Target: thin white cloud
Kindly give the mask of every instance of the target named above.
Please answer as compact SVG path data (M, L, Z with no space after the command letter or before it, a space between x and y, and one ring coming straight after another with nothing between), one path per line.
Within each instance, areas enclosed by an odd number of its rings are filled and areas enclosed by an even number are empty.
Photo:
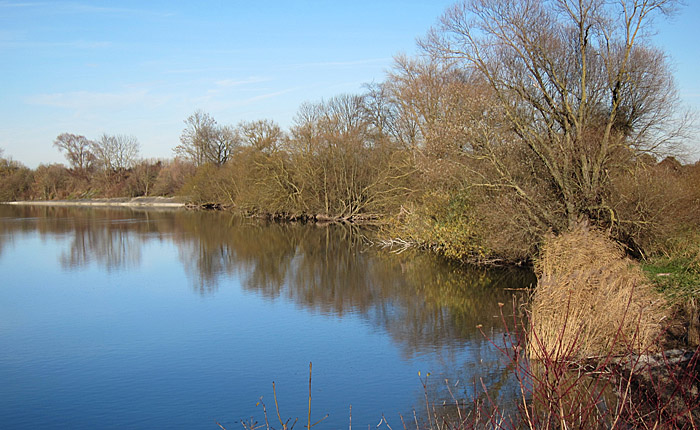
M50 3L44 2L18 2L0 1L0 8L21 8L42 7L47 5Z
M241 101L242 104L246 104L251 103L258 101L276 97L292 92L298 89L298 87L288 88L283 90L269 93L261 94Z
M157 17L162 18L175 16L176 14L172 12L147 10L142 9L107 7L98 6L86 4L80 4L68 3L67 11L72 11L80 13L91 13L114 14L147 17Z
M45 13L66 13L70 14L77 13L90 13L113 14L162 17L166 17L173 16L173 13L160 11L156 12L151 10L115 7L99 6L77 2L64 2L60 1L48 2L22 2L0 1L0 9L40 9Z
M177 69L163 70L162 73L167 74L201 74L205 73L228 72L234 72L239 70L233 67L209 67L205 68L189 68Z
M0 48L21 49L50 48L59 48L82 49L90 50L110 48L114 46L112 42L104 41L86 41L82 40L61 42L46 42L38 41L16 40L0 40Z
M120 109L136 105L150 107L160 106L168 100L164 97L155 96L144 90L137 91L115 92L114 93L81 91L60 93L42 94L26 97L25 102L32 105L55 107L80 111L89 110L105 109L109 110L114 109Z
M239 80L231 79L227 79L216 81L215 84L220 87L226 87L224 88L232 87L236 87L259 83L268 82L272 80L271 78L256 77L250 77L246 79Z
M221 97L219 93L208 92L206 96L201 97L197 97L191 100L191 104L199 106L206 106L207 109L222 110L238 107L251 105L264 100L270 99L295 91L299 89L299 87L290 87L282 90L264 93L245 98Z
M232 99L232 94L239 94L242 92L256 92L265 91L268 89L259 87L257 84L271 81L273 79L253 76L245 79L224 79L213 82L214 87L206 90L205 95L196 99L200 102L210 102L222 97Z
M339 61L317 62L312 62L291 64L282 68L293 69L318 68L338 68L362 65L380 64L389 62L393 60L390 56L385 58L381 58L365 59L349 61Z

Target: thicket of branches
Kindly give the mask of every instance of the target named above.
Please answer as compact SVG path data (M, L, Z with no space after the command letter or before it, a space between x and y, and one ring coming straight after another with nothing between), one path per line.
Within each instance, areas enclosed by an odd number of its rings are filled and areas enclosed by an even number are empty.
M690 116L682 111L665 54L650 43L654 20L674 12L677 2L669 0L625 0L620 2L553 0L468 0L451 7L420 44L424 53L415 59L399 55L385 82L368 86L363 95L345 95L301 107L291 131L278 134L273 150L263 150L242 138L224 167L210 168L190 182L186 192L200 201L221 201L252 211L319 214L341 218L378 214L394 218L399 234L462 259L528 259L546 232L562 233L584 219L610 231L634 252L645 253L666 236L695 222L690 215L697 210L697 166L682 166L672 175L655 163L669 155L678 156L691 130ZM674 218L663 215L670 206L676 211ZM182 138L193 142L187 129Z

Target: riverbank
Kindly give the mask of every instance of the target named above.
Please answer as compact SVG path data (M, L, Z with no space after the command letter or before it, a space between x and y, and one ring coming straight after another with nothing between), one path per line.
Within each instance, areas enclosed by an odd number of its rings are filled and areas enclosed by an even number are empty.
M22 201L2 202L2 204L15 205L50 206L80 206L103 207L147 207L170 208L185 208L187 205L178 198L170 197L137 197L135 198L113 198L91 199L65 200Z

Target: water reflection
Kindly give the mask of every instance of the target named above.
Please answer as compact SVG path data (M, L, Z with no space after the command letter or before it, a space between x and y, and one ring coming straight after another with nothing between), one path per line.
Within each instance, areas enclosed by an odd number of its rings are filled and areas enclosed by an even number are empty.
M504 287L525 287L532 281L530 272L465 268L449 265L428 254L407 252L397 255L369 246L362 233L349 226L319 226L265 223L236 217L226 213L59 207L11 207L0 205L0 251L12 241L15 235L37 230L40 236L55 235L65 238L68 246L58 258L64 270L76 270L93 263L109 271L128 269L142 264L141 248L150 240L171 241L177 248L180 261L195 291L203 295L215 294L233 276L240 278L244 289L271 300L285 299L314 312L340 316L349 313L361 315L374 326L387 331L407 356L459 345L461 341L481 342L481 334L473 328L482 323L486 331L497 326L498 302L510 302L513 293Z
M67 269L77 269L90 263L94 260L98 265L109 271L118 270L138 266L141 261L141 248L137 242L137 238L126 229L118 227L109 229L95 228L89 221L88 223L76 225L75 236L71 241L70 249L61 254L60 259L61 265Z

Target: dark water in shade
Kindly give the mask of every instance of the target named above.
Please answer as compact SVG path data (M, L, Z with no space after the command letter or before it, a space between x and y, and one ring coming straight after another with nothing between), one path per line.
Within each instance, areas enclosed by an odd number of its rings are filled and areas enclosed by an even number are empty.
M470 401L475 378L482 378L493 395L507 400L517 389L507 376L503 359L474 327L483 323L485 331L499 335L497 302L511 302L512 291L503 288L520 288L532 282L529 273L457 268L426 254L408 252L396 254L368 246L361 233L348 227L265 224L220 213L118 209L19 207L0 205L0 429L103 429L122 428L217 429L216 420L229 429L241 429L240 420L263 420L262 407L255 404L262 395L268 410L273 409L272 380L276 385L282 416L300 418L297 429L306 424L309 361L313 363L312 419L330 416L315 429L347 429L351 404L353 428L375 428L383 413L393 428L401 428L399 415L423 417L424 393L417 372L431 373L427 391L438 401L447 394L442 379L450 380L458 397Z

